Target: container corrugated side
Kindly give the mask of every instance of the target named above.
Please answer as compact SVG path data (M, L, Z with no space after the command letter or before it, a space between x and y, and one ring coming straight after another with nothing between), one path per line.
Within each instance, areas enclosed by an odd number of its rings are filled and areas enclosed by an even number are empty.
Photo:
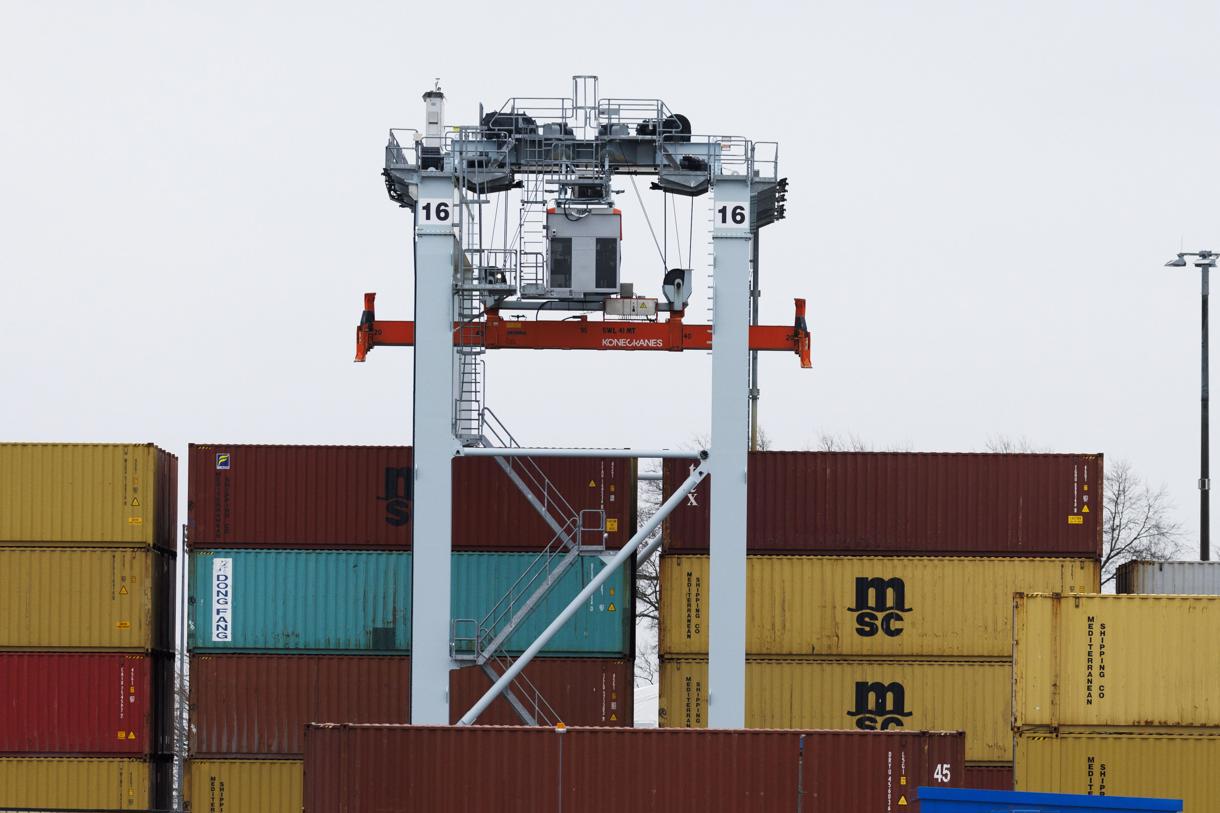
M453 557L451 594L452 618L482 623L489 615L506 623L520 605L546 579L547 567L534 554L494 553L455 553ZM625 657L631 653L634 617L629 568L624 564L581 607L542 649L544 655L585 657L590 656ZM515 655L525 650L583 588L605 568L605 563L599 555L582 555L567 568L532 613L525 618L503 644L505 651ZM500 601L511 591L517 596L515 604ZM562 556L555 556L550 568L557 566ZM474 629L473 624L462 624L458 629ZM529 587L514 588L519 579Z
M70 809L145 810L150 807L150 767L148 762L132 759L82 759L23 757L2 757L0 761L0 808L38 809L43 808Z
M1095 561L1042 558L843 557L751 556L747 559L747 653L784 656L809 655L892 657L1009 657L1012 644L1012 595L1019 592L1094 592L1099 590L1099 566ZM706 616L708 605L709 557L666 555L661 559L661 584L660 651L662 655L706 654L708 644Z
M113 651L146 651L152 649L173 650L174 559L149 549L0 548L0 649L59 649Z
M165 680L165 671L155 669L153 656L120 654L0 652L0 753L85 754L139 755L162 751L171 745L164 730L156 728L161 717L157 705L162 699L154 689L154 680Z
M1215 691L1220 668L1220 597L1133 595L1032 595L1015 597L1014 658L1014 726L1220 726L1220 694Z
M532 697L529 686L534 687L560 720L569 726L596 726L631 727L634 723L634 661L627 659L601 658L538 658L532 660L523 671L527 684L513 683L519 698ZM479 667L470 666L449 672L451 722L455 723L491 687L491 678ZM521 720L501 695L476 721L481 725L521 725Z
M0 544L91 546L157 546L173 551L176 546L176 458L152 445L114 444L46 444L0 443Z
M406 652L410 642L411 558L406 552L346 551L219 550L190 553L189 645L195 651L245 650Z
M238 756L301 756L304 752L304 726L311 722L407 723L410 719L410 660L406 657L279 655L225 655L194 655L191 660L190 708L191 712L190 753L197 758L224 758ZM526 667L525 676L564 722L571 725L631 726L633 718L633 665L630 660L537 658ZM491 685L489 677L477 666L450 671L451 722L456 722ZM501 697L484 712L479 722L486 725L521 725L521 721Z
M267 755L299 756L304 753L304 724L317 721L410 722L410 660L405 657L362 657L287 655L196 655L191 658L190 703L191 714L190 751L194 756Z
M1011 760L1012 738L1009 723L1011 666L1002 661L852 659L848 660L748 659L746 666L746 726L752 728L959 730L966 732L966 759L991 762ZM705 728L707 724L707 661L703 659L663 659L660 670L659 724L668 728Z
M1187 562L1129 561L1118 567L1116 579L1116 592L1120 594L1210 595L1220 595L1220 562L1191 561Z
M303 762L295 760L190 760L186 769L185 797L193 813L300 813L302 806L302 782Z
M1114 796L1156 797L1182 799L1186 813L1209 813L1220 810L1220 773L1215 769L1220 763L1220 736L1210 735L1165 733L1152 735L1097 733L1059 735L1018 733L1015 744L1015 789L1020 790Z
M414 510L411 446L298 446L209 444L190 446L189 508L190 544L196 548L291 548L407 550L411 548ZM458 550L541 550L556 535L494 459L464 458L454 461L453 549ZM582 542L617 548L634 533L636 510L635 461L592 457L511 461L518 474L540 500L554 506L565 501L574 513L584 510L604 512L605 533L587 533Z
M1014 789L1013 776L1013 766L1012 762L999 764L973 763L968 762L965 766L962 786L967 788L978 789L1010 791Z
M973 454L862 452L755 452L750 454L747 496L747 544L751 553L1055 556L1101 559L1103 459L1099 454ZM707 553L709 542L710 477L665 520L665 550L683 553ZM690 461L668 460L664 466L666 494L687 476Z
M189 644L194 651L407 652L410 646L411 560L410 552L366 551L221 550L192 552ZM547 655L622 657L630 651L632 610L626 567L608 581L542 650ZM458 553L453 555L451 617L470 620L469 629L488 616L523 573L543 579L546 572L534 553ZM559 579L554 587L505 643L506 651L521 652L583 586L606 565L598 555L582 555ZM532 589L517 595L518 601L533 593Z
M908 809L914 789L921 785L959 786L963 767L961 733L686 730L570 728L561 733L549 728L365 726L310 726L306 732L305 813L405 813L422 809L439 813L491 809L508 813L565 810L587 813L623 813L627 811L788 812L798 809L798 788L803 788L805 811L899 813Z

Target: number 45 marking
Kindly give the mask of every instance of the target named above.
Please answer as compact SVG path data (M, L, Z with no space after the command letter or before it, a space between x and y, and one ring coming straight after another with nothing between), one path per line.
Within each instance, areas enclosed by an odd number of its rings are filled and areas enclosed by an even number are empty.
M716 208L716 225L723 228L749 228L748 206L744 204L727 204Z
M949 783L951 780L951 768L950 764L944 763L935 766L933 777L936 782L943 783Z

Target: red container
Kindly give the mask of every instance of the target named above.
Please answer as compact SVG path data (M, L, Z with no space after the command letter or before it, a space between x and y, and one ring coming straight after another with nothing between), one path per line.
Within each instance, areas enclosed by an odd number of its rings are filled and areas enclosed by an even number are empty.
M748 549L751 553L864 555L885 554L917 555L1101 557L1103 455L791 452L758 452L750 454L747 514ZM665 545L667 551L686 553L708 552L710 487L709 477L677 508L665 520ZM690 462L670 459L664 466L666 494L686 479Z
M981 789L1011 791L1014 789L1013 776L1013 766L1009 764L996 765L974 764L966 764L965 769L963 787L975 789Z
M172 675L168 660L144 655L69 653L0 652L0 754L146 755L167 750L169 713L162 705L172 697L167 684Z
M778 731L574 728L561 732L550 728L365 726L332 725L307 728L304 779L304 813L392 813L425 810L437 813L493 809L502 813L567 810L585 813L621 813L625 811L790 812L797 809L798 788L804 788L803 810L839 813L899 812L909 805L915 788L921 785L959 786L963 761L964 735L920 732Z
M413 511L412 447L213 445L190 445L188 499L189 545L194 548L255 548L410 549ZM461 458L454 460L454 549L496 551L539 550L556 535L494 459ZM636 517L635 461L611 458L548 458L514 463L540 499L553 503L561 496L574 512L587 511L586 524L594 527L604 514L606 547L619 548L634 532ZM596 545L602 534L588 532L582 541Z
M410 700L410 665L407 657L387 657L222 655L214 656L195 655L191 657L190 702L192 725L189 747L195 757L218 757L241 755L298 755L303 753L304 726L311 721L331 721L408 723Z
M633 662L629 660L594 658L587 659L551 658L536 658L524 669L524 676L551 707L560 720L567 725L629 727L633 725L634 707ZM489 677L479 666L450 671L450 698L451 721L455 723L492 685ZM521 725L521 720L501 696L477 719L479 725ZM519 699L528 704L529 689L522 686L518 692Z
M190 701L192 724L190 751L196 757L265 756L286 757L302 755L305 724L312 722L398 723L410 722L410 660L405 657L326 656L194 655L191 660ZM581 725L631 726L633 712L632 663L624 659L538 659L530 663L524 674L565 722ZM450 672L451 717L454 723L491 687L490 678L476 666ZM501 697L480 718L482 724L519 725L521 721Z

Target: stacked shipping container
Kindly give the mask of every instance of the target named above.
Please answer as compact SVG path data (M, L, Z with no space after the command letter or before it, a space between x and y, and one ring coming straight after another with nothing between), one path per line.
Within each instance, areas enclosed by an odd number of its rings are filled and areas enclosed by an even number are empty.
M912 807L914 789L922 785L959 787L963 761L963 739L961 733L808 731L688 731L651 729L460 727L311 725L306 732L304 813L390 813L494 810L503 813L568 810L584 813L625 813L629 811L749 811L753 813L811 811L899 813Z
M172 801L174 559L176 550L177 458L151 445L91 444L0 444L0 807L29 807L133 809L170 808Z
M191 794L196 810L223 796L230 812L298 809L304 726L310 722L409 723L412 569L412 459L410 447L362 447L193 445L190 451L190 601L188 637L191 654ZM493 459L463 458L454 461L453 617L478 626L524 575L527 582L559 558L539 556L557 534ZM554 639L524 675L566 724L631 726L633 627L632 574L624 569ZM514 472L554 515L584 513L583 546L619 548L635 528L635 461L582 458L513 462ZM599 555L582 553L503 646L508 655L517 654L605 564ZM490 678L478 667L450 673L450 706L456 719L490 686ZM503 698L486 711L479 722L511 725L520 721ZM295 795L273 792L284 783L296 787Z
M1220 780L1213 768L1220 756L1220 704L1214 687L1220 671L1220 596L1120 595L1024 595L1015 598L1013 726L1015 733L1015 781L1018 789L1103 795L1159 796L1183 799L1187 811L1220 810Z
M972 777L980 785L1001 785L1012 764L1010 721L1012 595L1034 586L1047 591L1096 591L1099 583L1102 458L1098 455L1037 455L766 452L751 454L747 522L747 726L964 730ZM660 725L705 726L710 486L706 482L666 521L662 581ZM686 464L671 460L664 470L668 488L682 479Z

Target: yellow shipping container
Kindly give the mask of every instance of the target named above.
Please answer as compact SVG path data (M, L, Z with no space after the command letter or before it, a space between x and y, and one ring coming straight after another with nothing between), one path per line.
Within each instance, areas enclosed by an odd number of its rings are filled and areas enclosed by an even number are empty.
M177 458L152 445L108 444L0 444L0 544L96 546L158 546L173 551L176 538Z
M146 651L150 649L172 649L174 558L145 549L0 548L0 649L87 649L109 651Z
M1010 760L1012 739L1009 723L1011 665L1005 662L949 660L937 661L863 659L844 660L748 659L746 667L746 727L751 728L892 729L966 731L966 760L992 762ZM707 726L707 663L705 659L668 659L663 660L660 671L659 724L663 727L703 728Z
M1015 598L1014 661L1014 725L1021 728L1033 726L1220 726L1220 695L1215 688L1220 666L1220 597L1141 595L1029 595Z
M296 760L197 760L189 763L185 798L194 813L301 813L303 802L303 762Z
M139 760L119 759L4 758L0 758L0 808L44 808L121 809L145 810L151 807L149 796L150 774L148 763Z
M1157 797L1184 800L1184 813L1213 813L1220 810L1220 773L1215 769L1220 763L1220 735L1164 734L1145 735L1092 732L1085 734L1018 734L1015 746L1015 786L1016 790L1114 796Z
M750 556L747 560L747 652L753 655L780 656L955 657L1011 657L1012 596L1019 592L1086 592L1099 590L1099 566L1095 561L1037 558ZM708 645L706 611L708 606L709 562L708 556L664 556L661 563L660 652L664 655L706 654Z

